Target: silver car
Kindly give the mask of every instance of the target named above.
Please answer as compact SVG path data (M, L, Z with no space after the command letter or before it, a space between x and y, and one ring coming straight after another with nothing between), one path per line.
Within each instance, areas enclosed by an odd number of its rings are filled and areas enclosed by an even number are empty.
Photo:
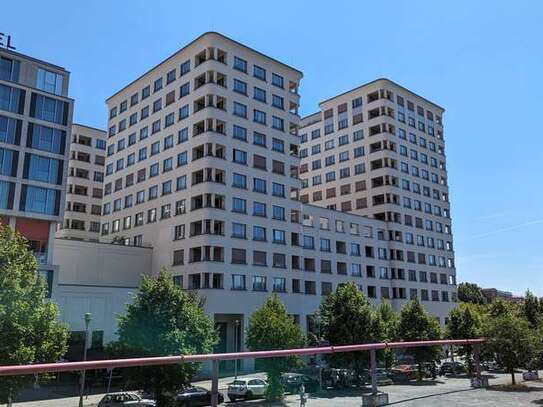
M229 384L228 388L227 393L229 400L233 402L240 398L245 400L253 398L260 398L264 397L268 385L266 381L262 379L256 378L245 378L241 379L237 379L233 382Z
M118 407L122 406L141 407L155 407L157 403L153 400L143 398L135 392L116 392L105 395L102 399L98 404L98 407Z

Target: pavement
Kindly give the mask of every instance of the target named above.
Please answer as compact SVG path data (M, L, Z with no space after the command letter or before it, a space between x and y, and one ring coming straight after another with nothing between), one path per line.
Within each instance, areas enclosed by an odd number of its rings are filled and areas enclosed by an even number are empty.
M389 405L404 407L415 406L447 407L456 406L498 406L511 407L543 405L543 381L522 382L521 373L516 375L517 382L525 384L522 390L513 391L501 389L498 385L509 384L511 379L510 375L499 373L489 374L491 387L487 389L471 389L469 378L463 377L441 377L434 381L426 380L421 383L414 382L379 387L380 390L389 394ZM306 407L343 406L361 406L361 398L362 390L347 390L343 391L327 391L316 394L310 395ZM62 397L62 393L51 392L42 396L48 399L19 402L13 403L17 407L76 407L78 403L78 397ZM259 399L247 402L225 403L224 406L239 407L270 406ZM104 394L93 394L84 400L84 407L95 407ZM283 404L287 406L299 406L299 395L287 395ZM229 377L220 379L219 388L224 394L228 384L233 378ZM211 381L201 381L193 384L208 388L211 388ZM239 377L262 377L262 374L253 374Z

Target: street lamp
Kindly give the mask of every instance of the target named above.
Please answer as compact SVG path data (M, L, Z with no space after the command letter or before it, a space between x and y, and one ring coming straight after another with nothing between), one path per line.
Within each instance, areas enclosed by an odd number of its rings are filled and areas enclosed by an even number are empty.
M235 351L236 353L239 352L238 341L238 333L240 322L239 320L235 320L235 330L234 335L235 347ZM238 361L239 360L235 359L235 379L237 379L238 367Z
M87 356L89 325L92 319L92 313L84 313L85 329L85 337L84 346L83 361L86 361ZM86 371L84 369L81 374L80 383L80 388L79 407L83 407L83 397L85 382L85 375Z

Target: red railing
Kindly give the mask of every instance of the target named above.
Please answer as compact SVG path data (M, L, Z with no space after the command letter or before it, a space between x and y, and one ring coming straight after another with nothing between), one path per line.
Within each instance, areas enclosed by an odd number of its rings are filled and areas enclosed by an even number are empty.
M442 340L405 342L388 342L365 344L293 349L246 352L191 355L170 356L104 360L75 362L66 362L24 365L16 365L0 366L0 376L35 374L49 372L78 371L97 369L106 369L126 367L164 365L181 363L244 359L253 358L263 358L297 356L359 351L365 351L433 346L451 346L474 345L482 343L485 339Z

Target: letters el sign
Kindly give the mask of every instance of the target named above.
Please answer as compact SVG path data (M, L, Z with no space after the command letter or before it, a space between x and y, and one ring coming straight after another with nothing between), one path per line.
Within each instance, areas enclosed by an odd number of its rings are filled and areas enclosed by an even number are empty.
M2 47L8 49L14 50L16 49L15 47L11 45L11 36L7 34L1 33L0 34L0 47Z

